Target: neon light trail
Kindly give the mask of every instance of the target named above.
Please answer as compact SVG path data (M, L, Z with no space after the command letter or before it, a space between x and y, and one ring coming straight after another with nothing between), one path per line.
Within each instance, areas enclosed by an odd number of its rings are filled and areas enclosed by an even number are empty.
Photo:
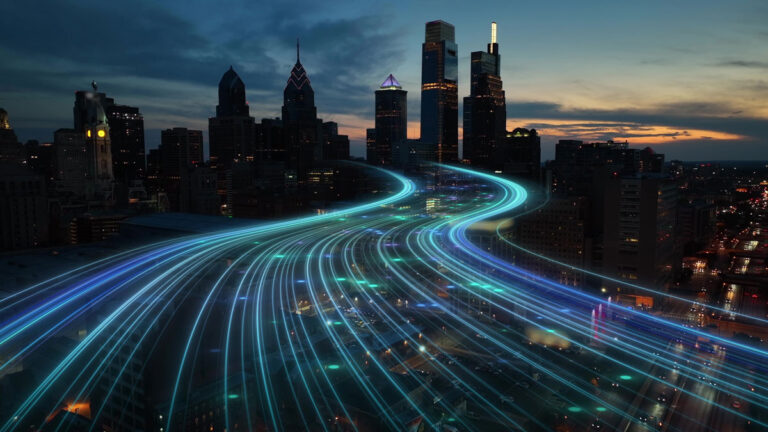
M385 198L333 213L166 241L128 251L61 275L0 300L0 376L14 375L22 364L34 363L47 372L35 377L35 386L17 389L1 406L13 414L1 420L0 431L18 430L18 425L37 424L53 430L98 430L101 424L129 425L135 416L163 431L208 430L587 430L677 430L667 424L668 406L677 405L688 424L707 431L712 414L761 430L768 427L766 351L609 302L607 298L582 292L523 271L489 252L488 242L503 242L494 229L474 229L524 211L527 193L518 183L461 168L443 167L439 183L419 184L390 172L393 189ZM62 414L75 412L94 422L81 426Z

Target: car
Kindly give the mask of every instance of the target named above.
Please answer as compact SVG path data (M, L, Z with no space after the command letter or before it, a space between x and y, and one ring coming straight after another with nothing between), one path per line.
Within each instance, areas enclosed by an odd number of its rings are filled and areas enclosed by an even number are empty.
M742 405L740 401L738 400L734 400L732 403L732 407L736 409L740 409Z
M668 399L668 394L667 396L666 392L663 392L659 394L657 398L657 401L663 403L667 403Z

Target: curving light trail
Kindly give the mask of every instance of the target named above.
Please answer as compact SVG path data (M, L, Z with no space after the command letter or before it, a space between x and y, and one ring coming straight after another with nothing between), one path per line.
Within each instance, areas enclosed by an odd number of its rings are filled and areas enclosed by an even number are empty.
M34 370L36 375L12 403L0 404L0 432L33 425L50 425L51 430L68 430L76 424L58 421L63 411L87 405L90 430L143 428L149 430L403 430L420 425L433 430L550 430L560 426L582 431L598 425L625 430L648 428L715 430L708 419L725 415L744 423L767 428L768 383L762 366L768 354L761 349L606 302L604 298L552 282L513 266L489 251L488 242L498 241L497 231L477 231L478 223L512 214L527 200L526 189L511 181L457 167L441 167L440 181L419 185L391 172L392 191L385 198L333 213L160 242L89 264L0 300L0 379L7 379L20 369ZM666 388L709 412L678 410L686 429L665 423L669 413L647 389ZM703 354L691 347L705 339L717 349Z

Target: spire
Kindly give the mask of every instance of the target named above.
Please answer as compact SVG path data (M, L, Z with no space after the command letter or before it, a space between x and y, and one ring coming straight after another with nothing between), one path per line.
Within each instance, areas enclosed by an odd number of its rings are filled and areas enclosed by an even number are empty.
M299 64L300 62L300 48L299 39L297 36L296 47L296 51L297 59L296 63Z
M383 89L395 89L399 90L402 88L400 84L392 74L389 74L389 75L385 81L381 84L380 88Z

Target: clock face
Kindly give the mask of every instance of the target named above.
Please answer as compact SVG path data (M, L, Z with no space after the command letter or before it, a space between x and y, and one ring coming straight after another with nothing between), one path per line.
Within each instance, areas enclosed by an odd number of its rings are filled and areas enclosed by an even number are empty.
M98 130L97 134L99 138L104 138L106 134L107 133L103 130Z

